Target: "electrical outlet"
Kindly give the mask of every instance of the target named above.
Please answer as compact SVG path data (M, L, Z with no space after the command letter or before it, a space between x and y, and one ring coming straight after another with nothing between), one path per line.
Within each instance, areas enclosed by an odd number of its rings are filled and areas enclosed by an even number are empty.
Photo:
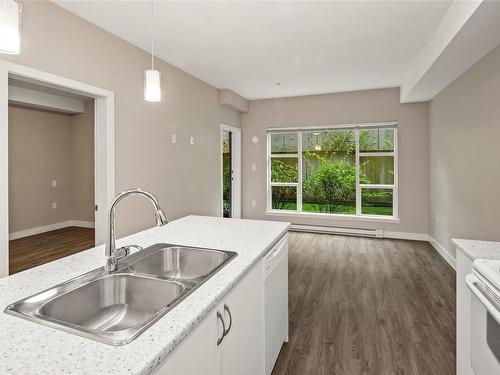
M52 202L52 209L57 209L57 202Z
M52 180L52 187L57 187L57 180Z
M256 202L257 201L253 200L251 202L252 207L256 207Z

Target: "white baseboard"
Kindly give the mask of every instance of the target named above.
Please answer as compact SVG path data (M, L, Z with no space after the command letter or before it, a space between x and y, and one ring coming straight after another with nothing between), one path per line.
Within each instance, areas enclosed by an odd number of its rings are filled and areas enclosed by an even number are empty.
M72 226L79 227L88 228L95 228L95 224L94 222L75 220L71 220L69 221L71 225L68 226Z
M33 228L11 233L9 235L9 240L13 240L46 232L64 228L74 226L88 228L94 228L96 223L91 222L75 220L68 220L65 221L44 226Z
M456 270L456 260L450 252L442 245L435 239L431 236L429 235L428 241L447 263L449 263L452 268Z
M383 231L383 237L385 238L398 239L429 242L431 245L438 253L452 268L456 270L456 260L449 251L436 240L428 234L424 233L401 232L389 231ZM356 234L363 236L362 232ZM292 226L292 230L297 229ZM346 234L337 232L336 234ZM322 232L327 234L327 231ZM372 236L366 236L369 237L374 237Z

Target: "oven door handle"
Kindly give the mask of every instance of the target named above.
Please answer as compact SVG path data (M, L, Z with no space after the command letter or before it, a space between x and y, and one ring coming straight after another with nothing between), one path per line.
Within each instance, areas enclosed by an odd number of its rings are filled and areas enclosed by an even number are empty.
M468 274L465 278L466 284L471 291L478 299L497 322L500 324L500 304L494 300L497 298L500 298L500 296L495 296L489 287L481 280L474 274Z

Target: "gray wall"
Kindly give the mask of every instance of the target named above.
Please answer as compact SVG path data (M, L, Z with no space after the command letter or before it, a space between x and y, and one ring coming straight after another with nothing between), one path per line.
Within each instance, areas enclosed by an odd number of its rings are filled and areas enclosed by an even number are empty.
M243 196L242 207L243 217L248 218L281 220L312 224L369 228L382 228L389 231L420 233L429 233L428 219L429 213L428 177L429 173L428 108L428 103L399 104L399 89L395 88L289 98L251 101L249 112L242 116L242 139L243 149L242 162ZM400 223L378 223L330 219L315 219L266 216L266 129L270 127L311 126L318 126L364 122L378 122L398 120L399 128L399 209ZM252 144L251 139L256 134L260 139L259 144ZM256 164L257 169L254 173L251 168L252 164ZM251 200L256 200L256 207L251 206Z
M500 150L499 146L500 132L500 45L451 84L430 102L430 234L454 256L455 251L450 242L450 238L464 238L488 240L500 240Z
M160 103L148 103L143 100L143 72L150 63L150 55L113 35L49 2L23 1L22 52L19 56L2 55L3 59L115 91L115 129L116 191L138 186L156 193L170 220L192 213L214 215L219 213L220 198L219 155L219 123L223 122L239 127L239 114L235 111L220 106L217 89L161 60L156 61L155 67L162 72L164 100ZM143 229L154 224L150 205L138 197L124 203L118 210L118 228L121 235ZM177 133L177 144L170 143L172 133ZM195 137L195 145L189 145L189 136Z
M93 101L88 101L85 105L85 113L72 116L63 114L13 106L9 106L9 233L44 226L69 220L78 220L94 222L94 179L93 146L94 134ZM52 188L52 180L57 180L57 186ZM57 208L52 210L52 202L57 202Z

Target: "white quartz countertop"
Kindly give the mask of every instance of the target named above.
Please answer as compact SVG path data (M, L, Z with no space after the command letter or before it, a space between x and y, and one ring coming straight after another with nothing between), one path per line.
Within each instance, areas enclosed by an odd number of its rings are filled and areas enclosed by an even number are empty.
M117 245L136 244L144 247L159 243L167 243L234 251L239 255L136 339L127 345L114 347L3 313L3 309L9 304L104 265L104 247L100 246L5 278L0 279L0 374L52 374L149 374L203 318L289 228L290 223L193 216L188 216L161 227L155 227L117 241Z
M478 240L456 239L452 239L452 241L458 249L464 253L467 256L473 260L480 259L500 259L500 242L486 241Z

